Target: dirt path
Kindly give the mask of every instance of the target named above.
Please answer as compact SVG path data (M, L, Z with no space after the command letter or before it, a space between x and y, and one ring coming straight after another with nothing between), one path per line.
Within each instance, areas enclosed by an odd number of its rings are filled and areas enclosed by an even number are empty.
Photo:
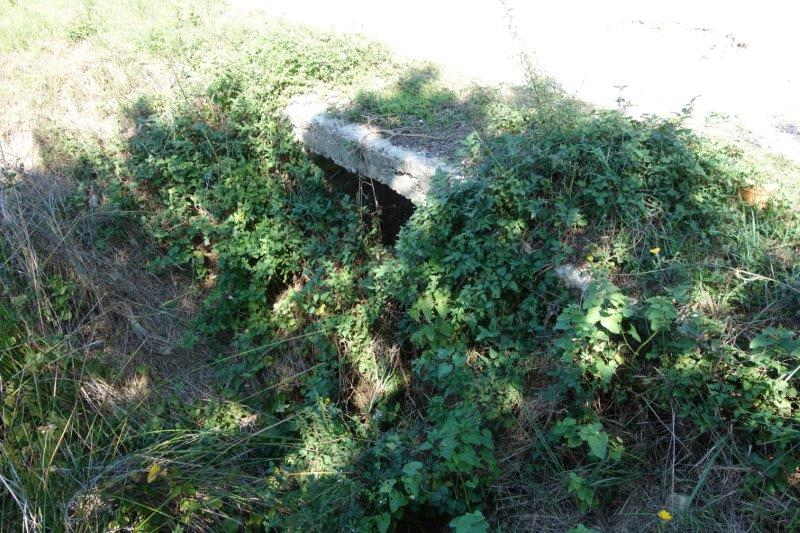
M770 0L753 5L712 0L701 3L684 0L659 4L622 0L612 5L577 0L543 3L518 0L470 2L409 0L401 3L369 2L365 0L320 1L316 0L231 0L236 11L263 10L270 15L338 31L359 32L382 41L403 56L430 59L450 69L487 83L518 83L525 78L518 58L521 48L530 51L538 68L554 76L567 90L592 103L614 108L621 98L632 114L678 112L693 100L695 126L704 126L710 116L713 128L737 136L800 161L800 69L793 66L800 48L794 28L796 17L791 2Z

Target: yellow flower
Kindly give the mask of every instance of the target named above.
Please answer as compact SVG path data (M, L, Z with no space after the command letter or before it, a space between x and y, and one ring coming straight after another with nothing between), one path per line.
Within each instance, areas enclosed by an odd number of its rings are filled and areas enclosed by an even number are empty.
M666 521L671 521L673 517L671 513L665 509L661 509L657 514L658 518L659 518L663 521L668 522Z
M661 250L660 247L656 247L649 250L651 254L656 255L658 255L659 254Z

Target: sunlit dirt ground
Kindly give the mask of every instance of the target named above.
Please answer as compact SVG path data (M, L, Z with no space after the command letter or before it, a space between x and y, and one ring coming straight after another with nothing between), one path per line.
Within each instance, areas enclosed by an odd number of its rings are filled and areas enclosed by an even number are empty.
M488 83L518 83L526 78L520 60L520 51L528 52L537 70L554 76L564 88L585 100L608 108L624 104L630 113L676 113L693 101L694 126L711 127L800 161L800 65L797 61L800 44L797 34L798 7L788 1L740 2L679 0L671 2L616 1L612 3L571 0L557 2L507 1L408 0L404 2L378 2L362 0L232 0L235 11L258 9L274 16L339 31L359 32L382 41L403 56L429 59L469 77Z

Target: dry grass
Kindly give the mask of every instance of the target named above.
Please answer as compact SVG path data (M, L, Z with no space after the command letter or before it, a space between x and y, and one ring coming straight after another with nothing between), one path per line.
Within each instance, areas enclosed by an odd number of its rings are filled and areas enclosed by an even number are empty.
M204 367L202 353L189 352L180 346L197 301L186 280L171 274L152 274L141 267L149 261L135 213L120 213L107 206L97 188L86 189L62 175L72 138L112 152L131 134L126 112L143 96L166 107L190 99L206 77L242 41L259 20L234 21L222 16L226 4L216 0L190 2L183 0L115 2L32 1L24 3L0 0L0 179L0 208L2 237L12 254L6 262L28 283L36 295L30 306L39 318L31 327L40 330L58 328L78 350L113 361L123 375L144 362L168 382L179 381L198 394L208 394L211 371ZM53 274L75 285L75 299L83 305L72 322L47 319L56 312L45 284ZM124 222L126 238L101 248L96 245L105 225ZM118 391L100 394L110 398L128 394ZM88 388L96 393L107 386L99 384Z
M74 131L105 146L118 142L128 126L123 112L144 96L164 104L191 97L196 87L201 86L215 66L223 62L245 42L249 31L258 26L259 20L234 21L224 16L225 4L218 0L191 2L184 0L113 2L75 2L35 0L23 3L0 0L0 120L0 168L40 169L42 161L42 148L36 140L39 132L54 130Z
M55 175L27 173L18 176L12 186L7 187L2 195L3 217L0 234L9 253L5 267L31 289L30 311L39 320L29 328L39 332L54 331L65 338L72 348L91 358L100 358L117 369L120 377L117 391L108 383L87 384L87 394L101 403L118 403L122 398L144 400L149 384L140 381L133 371L142 364L150 368L159 382L184 385L186 389L201 395L209 390L210 371L206 368L202 348L187 350L182 344L191 318L196 311L197 294L185 279L174 273L153 274L144 268L153 253L134 213L125 213L109 207L92 191L82 191L69 179ZM70 301L60 301L53 296L53 278L69 287ZM108 238L103 233L113 224L117 231Z
M185 347L183 342L200 295L176 272L153 273L144 268L153 254L135 213L123 212L107 204L99 191L82 189L75 181L61 175L24 172L7 175L0 189L0 249L5 253L0 268L3 284L0 294L21 312L28 346L44 354L59 353L58 358L77 356L83 368L103 368L100 374L83 370L67 374L30 371L32 381L53 379L52 402L73 401L72 405L55 409L56 416L70 416L62 430L53 423L35 428L30 438L31 457L21 464L13 454L1 462L8 490L20 511L18 526L34 532L56 527L74 531L96 531L95 517L112 510L108 488L122 485L142 468L142 452L112 454L106 446L142 431L141 420L151 406L176 395L189 405L217 398L205 346ZM58 454L63 474L40 480L36 462L39 446L48 451L50 463ZM63 431L61 442L48 444L48 433ZM75 385L75 396L60 391L65 380ZM10 404L12 411L34 409L31 403ZM84 462L87 448L90 461ZM53 513L64 513L58 520ZM89 432L82 424L88 420ZM0 531L8 530L0 522Z

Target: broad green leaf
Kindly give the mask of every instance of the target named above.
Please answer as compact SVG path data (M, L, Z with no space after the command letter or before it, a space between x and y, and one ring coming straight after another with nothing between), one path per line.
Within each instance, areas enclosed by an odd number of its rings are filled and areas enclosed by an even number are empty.
M602 319L602 309L600 305L589 308L586 312L586 322L590 324L595 324Z
M448 525L453 529L455 533L485 533L489 531L489 526L484 516L481 511L473 511L475 512L465 514L455 518Z
M406 491L412 500L416 499L419 495L420 484L422 479L419 473L424 466L421 462L413 461L405 465L403 469L404 477L403 475L402 482Z
M379 533L387 533L391 525L391 515L388 513L383 513L375 517L375 522L378 528Z
M618 334L621 333L621 325L622 317L621 313L614 313L600 318L600 324L610 332L614 334Z
M654 333L667 329L677 317L677 313L673 304L669 298L662 296L658 296L647 299L647 307L645 311L645 315L649 322L651 330Z
M580 436L589 446L591 455L601 460L605 459L607 455L608 443L608 434L602 430L602 425L598 423L583 426L579 431Z
M392 490L389 494L389 506L392 513L396 512L398 510L406 505L408 501L404 494L396 490Z

